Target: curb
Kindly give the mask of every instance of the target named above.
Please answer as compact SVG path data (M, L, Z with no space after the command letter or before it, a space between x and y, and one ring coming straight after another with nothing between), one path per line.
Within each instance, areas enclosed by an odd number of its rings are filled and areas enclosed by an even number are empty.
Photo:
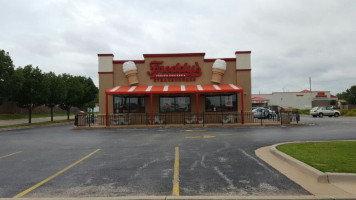
M301 141L299 142L293 142L281 143L270 146L270 147L269 151L274 155L292 165L293 165L300 171L315 178L319 183L325 183L350 182L355 183L356 181L356 173L331 173L327 172L325 173L318 170L292 157L278 150L277 147L281 145L295 143L301 143ZM307 142L327 142L325 141L304 141ZM352 140L346 140L349 141L354 141Z

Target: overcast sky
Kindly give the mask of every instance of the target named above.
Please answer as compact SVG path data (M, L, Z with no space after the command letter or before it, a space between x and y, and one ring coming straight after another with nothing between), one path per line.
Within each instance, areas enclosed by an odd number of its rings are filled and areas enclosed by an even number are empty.
M270 93L276 91L299 91L309 88L309 77L312 77L312 90L329 90L334 94L345 90L356 84L356 1L337 0L331 1L326 0L270 1L236 1L220 0L212 1L204 0L154 1L148 0L78 1L56 0L36 1L26 0L0 0L0 48L9 52L16 66L24 66L28 64L40 67L44 72L67 73L89 76L98 84L97 53L113 53L116 59L143 59L143 53L178 53L205 52L207 58L235 57L235 51L251 50L252 74L252 93Z

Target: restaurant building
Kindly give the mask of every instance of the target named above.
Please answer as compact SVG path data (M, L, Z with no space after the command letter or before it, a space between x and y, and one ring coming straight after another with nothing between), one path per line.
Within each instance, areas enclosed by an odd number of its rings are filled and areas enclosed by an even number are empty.
M143 54L143 60L114 60L114 54L98 54L99 72L99 113L105 116L105 126L124 124L145 124L150 125L168 123L172 124L207 123L218 123L222 122L233 123L244 123L244 111L251 111L251 63L250 59L251 51L237 51L233 58L205 58L205 53L148 54Z

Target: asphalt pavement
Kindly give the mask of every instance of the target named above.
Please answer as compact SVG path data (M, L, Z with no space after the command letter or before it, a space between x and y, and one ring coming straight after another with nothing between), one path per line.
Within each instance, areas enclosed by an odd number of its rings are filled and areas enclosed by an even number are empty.
M343 140L356 139L355 127L356 118L312 118L308 116L302 116L301 121L306 125L298 127L257 127L175 128L86 130L73 130L71 125L21 130L0 131L0 197L13 197L17 195L25 197L92 197L152 195L160 196L172 195L177 186L173 183L178 182L178 191L181 196L194 195L243 195L310 195L310 193L271 167L255 155L254 151L261 147L283 142L296 141L308 141ZM176 181L174 175L178 170L179 175ZM178 157L175 150L178 146ZM176 166L177 159L180 166Z

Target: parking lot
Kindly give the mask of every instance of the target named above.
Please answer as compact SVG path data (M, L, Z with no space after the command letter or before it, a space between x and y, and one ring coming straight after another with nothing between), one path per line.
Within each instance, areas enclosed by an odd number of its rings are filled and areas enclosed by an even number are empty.
M343 140L356 139L356 134L355 130L356 118L312 118L308 116L303 116L300 121L306 125L298 127L252 127L248 128L234 127L202 128L111 129L105 130L72 130L72 126L63 126L7 131L0 132L0 197L73 197L96 196L156 195L258 195L308 195L308 192L296 184L255 156L254 150L260 147L288 141L327 140Z

